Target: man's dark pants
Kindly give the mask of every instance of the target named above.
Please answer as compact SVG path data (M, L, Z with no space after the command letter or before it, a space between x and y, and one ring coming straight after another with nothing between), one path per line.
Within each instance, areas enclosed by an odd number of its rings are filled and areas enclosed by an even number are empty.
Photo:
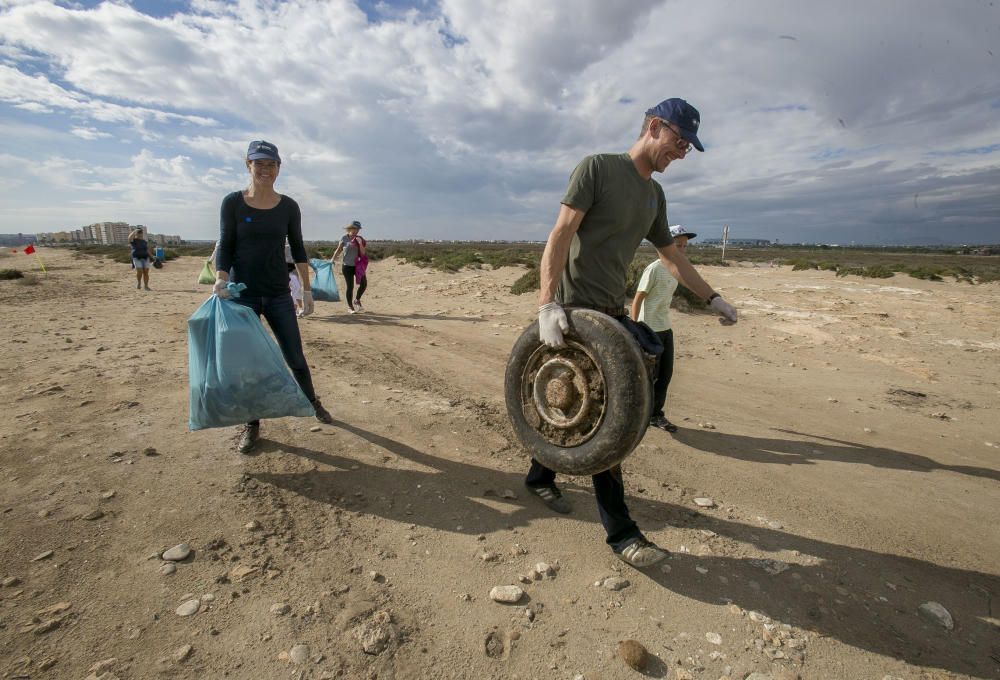
M250 297L242 296L231 301L250 308L259 316L263 316L267 321L282 352L284 358L298 384L310 402L315 401L316 397L309 368L303 351L301 337L297 320L295 306L290 293L275 297Z
M636 540L644 537L637 525L631 518L625 500L625 492L621 467L617 465L610 469L592 476L592 481L602 524L607 532L606 541L615 552L620 552ZM625 316L614 316L637 340L642 350L654 355L663 351L656 341L657 334L643 324L637 323ZM554 486L555 482L555 472L533 459L524 483L530 487Z
M625 492L620 464L611 469L592 476L592 481L602 524L607 532L607 542L615 552L619 552L637 539L643 537L636 523L631 519L625 500ZM533 459L525 483L529 487L553 486L555 482L555 472Z

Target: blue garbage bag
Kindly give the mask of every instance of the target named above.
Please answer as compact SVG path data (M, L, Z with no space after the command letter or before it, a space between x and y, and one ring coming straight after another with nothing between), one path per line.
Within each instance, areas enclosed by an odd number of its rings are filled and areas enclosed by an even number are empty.
M189 430L237 425L260 419L294 416L314 416L315 410L289 371L279 348L251 308L212 295L188 320L189 366Z
M333 272L332 264L326 260L313 258L308 261L310 266L314 271L314 278L312 282L312 290L314 301L326 301L337 302L341 299L339 293Z

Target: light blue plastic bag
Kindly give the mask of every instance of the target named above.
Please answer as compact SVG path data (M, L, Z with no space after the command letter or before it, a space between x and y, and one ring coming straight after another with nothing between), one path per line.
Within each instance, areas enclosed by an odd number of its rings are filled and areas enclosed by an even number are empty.
M212 295L188 320L190 406L189 411L189 430L237 425L260 419L290 416L314 416L315 410L289 371L278 346L266 330L257 315L248 307Z
M314 301L324 301L339 302L340 298L331 263L326 260L313 258L308 261L310 266L314 271L314 278L312 282L312 290Z

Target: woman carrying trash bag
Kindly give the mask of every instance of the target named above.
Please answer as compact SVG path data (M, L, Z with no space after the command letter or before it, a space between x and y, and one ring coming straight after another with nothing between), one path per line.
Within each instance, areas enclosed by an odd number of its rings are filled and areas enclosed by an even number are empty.
M246 190L233 192L224 198L221 208L221 230L214 292L221 298L230 298L226 284L230 281L246 284L246 288L234 302L248 307L266 319L289 367L303 392L313 405L317 420L329 424L334 420L315 394L308 365L304 356L294 303L290 292L288 271L285 260L285 243L287 239L303 289L303 315L312 314L313 306L306 252L301 231L301 213L298 205L292 198L275 192L274 185L279 173L281 161L276 146L266 141L252 141L249 146L245 163L250 176L250 185ZM248 453L259 439L260 420L245 424L237 446L239 453Z
M361 298L367 287L367 277L362 268L361 272L357 269L367 264L366 241L359 234L361 223L356 220L345 227L346 234L342 238L337 248L330 259L332 265L339 254L343 253L342 270L346 284L346 301L351 314L365 311L361 303ZM356 277L358 286L355 298L353 293Z

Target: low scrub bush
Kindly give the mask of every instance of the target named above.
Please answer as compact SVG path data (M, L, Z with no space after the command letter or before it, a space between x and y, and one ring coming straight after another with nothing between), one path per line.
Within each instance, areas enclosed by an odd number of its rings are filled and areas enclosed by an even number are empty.
M684 285L679 283L675 292L670 306L681 311L696 312L711 312L710 307L699 297Z
M652 260L650 257L640 254L635 257L630 264L626 272L626 296L627 300L631 300L636 294L638 283L644 270Z
M509 266L525 266L536 267L539 257L538 253L515 248L474 250L460 247L452 248L448 247L434 248L410 247L408 248L395 246L386 250L385 256L394 256L406 262L422 267L427 267L443 271L455 272L467 267L480 268L486 265L494 269Z
M532 267L512 284L511 289L511 293L515 295L519 295L539 290L540 286L540 273L538 267Z
M480 243L470 244L435 244L380 242L369 242L366 251L370 260L375 261L394 257L406 263L425 268L448 272L457 272L464 268L478 269L488 266L495 269L507 266L524 266L529 268L536 267L541 250L541 244L508 245ZM328 259L335 252L336 244L323 244L308 248L311 257L318 257Z
M0 280L8 280L21 279L25 276L20 270L14 269L2 269L0 272Z
M702 266L719 266L728 267L731 263L726 260L722 260L721 257L704 254L693 253L689 250L687 254L688 259L692 264Z
M939 281L943 281L941 274L941 270L924 267L911 267L905 269L906 273L911 277L924 280Z
M958 281L963 281L970 284L975 284L975 277L973 272L963 267L956 267L948 273Z
M868 278L891 278L895 275L895 271L891 268L881 265L863 267L840 267L835 274L839 277L853 275Z
M100 258L106 258L121 264L131 264L131 252L128 244L120 244L116 245L81 245L72 247L76 252L76 257L89 256ZM182 245L164 248L164 261L170 261L183 256L197 256L205 258L210 257L215 245ZM154 251L155 245L151 245L151 256Z
M30 274L25 274L21 277L15 280L15 285L30 286L34 286L39 285L40 281L37 276Z

